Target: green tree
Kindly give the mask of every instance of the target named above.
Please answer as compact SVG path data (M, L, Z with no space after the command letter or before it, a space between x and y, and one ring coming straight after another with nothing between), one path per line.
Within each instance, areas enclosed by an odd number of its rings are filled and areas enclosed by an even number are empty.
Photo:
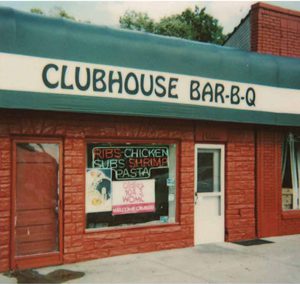
M129 29L133 30L144 31L153 33L154 31L154 21L145 13L138 12L132 11L126 11L126 12L123 17L120 18L120 24L121 28Z
M30 12L35 14L44 15L44 13L41 9L37 8L32 8L31 7Z
M78 20L73 16L66 12L63 8L59 7L55 7L52 9L47 13L46 13L42 10L38 8L31 8L29 12L41 15L49 16L58 18L62 18L67 19L72 21L81 22L83 22L80 20ZM84 24L85 23L90 23L90 21L83 21Z
M156 22L149 17L147 13L143 13L132 11L126 11L124 15L119 20L121 28L143 31L158 34L183 38L192 40L222 44L227 37L223 34L223 27L219 25L218 20L205 12L205 8L201 9L197 6L195 6L194 10L190 9L184 10L181 14L177 14L167 17L162 18L160 21Z
M30 11L32 13L42 15L50 16L60 18L64 18L69 20L76 21L75 17L72 16L67 13L63 8L59 7L54 7L54 8L47 13L46 13L42 10L39 8L31 8Z
M77 21L74 17L68 14L63 8L59 7L55 7L50 11L49 15L54 17L68 19L68 20Z

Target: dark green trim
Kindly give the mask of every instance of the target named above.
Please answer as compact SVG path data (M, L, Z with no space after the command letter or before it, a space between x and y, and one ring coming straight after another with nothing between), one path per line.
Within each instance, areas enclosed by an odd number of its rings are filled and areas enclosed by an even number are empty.
M248 52L237 49L168 37L92 25L77 23L70 21L20 12L9 8L0 8L0 52L27 55L48 58L69 60L89 63L102 64L181 74L262 85L285 88L300 89L300 60L295 58L282 57L258 54L253 52Z
M106 114L155 117L168 118L203 120L231 122L264 124L288 126L300 126L300 116L292 114L282 114L266 112L238 110L209 107L170 103L141 101L137 100L118 99L83 96L54 94L36 93L28 92L6 91L0 90L0 104L2 108L17 109L26 109L54 111L61 111L85 113Z

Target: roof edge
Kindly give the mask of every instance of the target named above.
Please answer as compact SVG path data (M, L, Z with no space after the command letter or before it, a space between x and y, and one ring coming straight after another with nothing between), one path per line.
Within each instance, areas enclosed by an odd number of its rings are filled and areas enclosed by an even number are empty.
M273 5L263 2L257 2L251 6L251 10L259 9L259 8L268 10L284 14L287 14L293 16L300 17L300 11L297 11L285 8L278 6Z
M239 24L235 27L234 28L232 32L228 34L228 36L222 45L223 46L225 45L227 41L231 38L234 33L235 35L235 33L240 27L247 19L250 15L251 10L249 10L245 17L241 19Z

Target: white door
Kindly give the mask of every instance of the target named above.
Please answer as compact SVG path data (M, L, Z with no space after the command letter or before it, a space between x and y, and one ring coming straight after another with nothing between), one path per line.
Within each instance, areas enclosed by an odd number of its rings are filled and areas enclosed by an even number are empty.
M224 242L224 232L225 228L224 223L224 145L202 144L196 144L195 155L195 228L194 232L195 240L195 245L199 244L217 242Z

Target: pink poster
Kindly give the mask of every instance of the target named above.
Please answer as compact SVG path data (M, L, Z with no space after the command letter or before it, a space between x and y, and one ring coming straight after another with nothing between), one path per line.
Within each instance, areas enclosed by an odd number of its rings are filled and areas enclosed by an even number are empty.
M155 179L148 179L146 180L136 180L116 181L112 182L112 214L115 215L131 214L140 213L155 212Z

